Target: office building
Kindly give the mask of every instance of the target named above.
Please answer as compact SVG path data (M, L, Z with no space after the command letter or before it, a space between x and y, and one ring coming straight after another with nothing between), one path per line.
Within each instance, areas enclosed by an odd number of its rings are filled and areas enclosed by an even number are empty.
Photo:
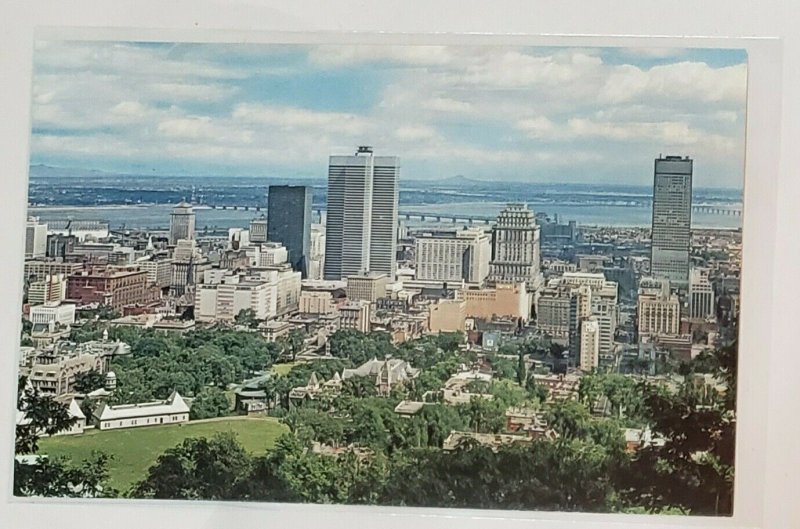
M366 301L349 301L339 306L340 320L340 328L345 329L353 329L365 333L369 333L371 325L370 323L371 317L371 304Z
M540 231L533 212L524 204L509 204L499 215L492 233L492 253L489 276L489 281L497 283L512 283L524 281L529 291L535 291L540 285Z
M680 302L677 295L670 293L670 281L659 278L643 278L640 282L638 294L638 303L637 310L639 339L657 337L667 335L678 335L680 327Z
M689 317L692 319L707 319L715 317L715 299L713 286L709 279L709 271L705 269L698 269L694 268L690 270L689 293Z
M75 305L56 302L49 302L44 304L32 307L30 311L30 320L32 324L48 324L51 322L64 326L68 326L74 324L75 320Z
M415 238L415 280L420 281L428 281L440 283L459 283L464 282L478 285L482 285L489 273L489 264L491 253L490 236L481 229L463 229L422 233Z
M242 310L252 310L256 319L263 320L276 316L277 292L277 273L257 278L243 278L236 274L228 273L217 281L195 285L195 320L200 322L226 321L231 323Z
M336 280L366 272L384 273L393 281L396 273L396 232L398 202L399 158L391 156L374 156L371 147L361 146L354 156L330 156L328 187L324 279Z
M170 219L169 244L176 245L179 240L185 239L190 240L195 238L195 214L191 205L185 201L178 204L173 208Z
M308 262L310 250L312 203L313 196L311 188L307 186L294 186L282 185L268 187L268 204L267 241L282 243L288 254L288 261L294 269L300 272L304 278L308 276Z
M308 265L308 279L317 280L322 280L324 271L325 253L326 238L325 237L325 226L320 224L314 224L311 228L311 236L310 255Z
M65 235L58 233L54 233L47 236L47 240L46 257L54 259L63 259L74 252L75 246L79 244L79 239L74 235Z
M25 256L26 259L35 259L45 257L47 250L47 224L39 222L38 217L29 217L26 225Z
M689 252L691 240L691 220L693 159L676 156L655 159L652 224L651 275L668 279L673 286L684 289L688 284L689 274Z
M249 230L250 234L250 242L254 244L261 244L268 241L268 229L267 231L268 220L266 216L262 214L251 221Z
M263 267L271 266L286 263L289 261L289 254L287 249L283 244L275 242L271 242L260 245L259 262L258 266Z
M160 288L165 288L170 286L173 274L173 259L149 259L147 260L137 261L135 264L147 273L147 279L150 284L155 285Z
M599 364L600 348L600 327L597 321L593 317L582 322L580 333L580 347L579 364L581 371L590 372L597 368Z
M570 297L569 320L569 350L572 357L578 358L581 346L582 324L592 316L592 288L588 285L581 285L571 291Z
M381 273L367 272L367 273L351 276L347 278L346 294L348 299L355 301L361 300L373 303L386 296L386 291L389 280L388 275Z
M336 303L331 292L327 291L313 291L303 290L300 295L299 302L299 312L302 314L314 314L318 315L325 314L332 314L337 312Z
M530 319L530 296L526 289L525 284L521 283L504 283L498 284L491 288L467 288L456 291L456 299L466 301L466 316L486 320L491 320L495 318L511 318L526 321Z
M464 332L466 328L466 302L462 300L448 300L440 299L436 303L429 305L428 324L428 329L431 333L452 332Z
M106 305L116 310L121 310L124 306L148 304L161 298L159 288L150 285L147 279L147 272L138 267L120 267L97 268L82 270L70 275L67 280L67 299L76 301L80 304L91 304Z
M31 282L28 288L28 303L33 306L48 303L58 303L66 298L66 291L67 283L65 274L54 274L45 276L42 279Z
M49 276L60 274L67 276L82 269L82 264L78 263L37 260L26 261L24 265L24 281L33 281L42 280Z

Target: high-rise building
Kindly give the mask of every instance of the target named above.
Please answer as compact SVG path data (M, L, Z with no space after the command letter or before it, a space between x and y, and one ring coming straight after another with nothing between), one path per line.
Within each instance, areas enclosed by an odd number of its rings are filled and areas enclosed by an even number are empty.
M457 283L464 282L481 285L489 274L489 264L491 249L489 236L483 229L464 229L462 230L439 231L419 234L415 240L415 278L419 281L453 282Z
M26 225L25 256L26 259L33 259L45 257L47 249L47 223L41 223L37 217L29 217Z
M66 291L67 283L65 274L57 273L58 274L47 275L43 278L36 281L31 282L28 288L28 303L32 306L55 302L60 302L66 298Z
M365 272L385 273L392 281L396 273L396 230L398 207L399 158L392 156L374 156L372 147L360 146L354 156L331 156L329 165L324 278L335 280Z
M191 240L195 238L195 214L191 205L185 201L178 204L173 208L170 219L169 245L176 245L178 240L187 239Z
M592 316L592 288L588 285L581 285L573 290L570 297L569 328L569 346L570 354L576 358L579 356L581 347L582 326L585 321Z
M539 286L540 280L540 230L536 223L534 213L524 204L509 204L500 214L493 229L492 239L492 259L490 265L489 280L496 283L517 282L524 281L529 291L536 290Z
M678 295L670 293L670 282L664 279L654 278L643 278L640 282L637 310L639 338L649 338L667 335L678 335L680 327L680 303Z
M250 222L250 242L256 244L264 243L268 241L267 232L268 218L262 214Z
M579 366L582 371L589 372L597 368L599 364L600 344L600 326L593 316L582 322L580 333L580 347Z
M323 279L323 275L325 258L325 226L320 224L314 224L311 228L311 237L310 256L308 264L308 279L319 280Z
M288 254L288 261L294 269L300 272L304 278L308 276L308 262L310 250L312 204L313 195L310 186L300 186L275 185L269 186L268 200L267 240L281 243L286 247Z
M709 271L705 269L692 268L690 272L689 289L689 317L693 319L706 319L715 317L715 303L714 290L709 278Z
M667 156L655 160L653 195L651 269L652 276L665 278L678 287L687 287L689 278L689 254L691 239L692 184L693 160L687 157Z
M369 333L371 326L371 303L363 301L349 301L343 304L339 307L340 319L340 328L347 329L353 329L365 333Z

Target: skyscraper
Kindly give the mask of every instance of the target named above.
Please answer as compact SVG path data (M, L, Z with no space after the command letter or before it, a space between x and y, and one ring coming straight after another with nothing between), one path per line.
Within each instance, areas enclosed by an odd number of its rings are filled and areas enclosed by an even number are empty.
M399 158L392 156L375 157L371 147L361 145L354 156L331 156L329 165L324 278L336 280L366 272L386 273L392 281L396 271L396 228L398 211Z
M268 195L267 241L282 243L286 247L288 254L288 261L296 271L300 271L303 278L307 277L310 248L312 205L313 194L310 187L306 186L275 185L269 186Z
M691 236L692 178L693 160L687 157L668 156L655 159L653 199L651 263L651 275L668 279L671 283L679 287L687 287L689 278L689 255Z
M47 243L47 224L39 222L38 217L29 217L26 226L25 259L44 257L46 255Z
M185 239L191 240L195 238L195 215L191 204L184 201L175 206L172 211L170 221L169 244L176 245L178 240Z
M525 282L529 291L537 290L540 280L540 230L536 223L534 213L524 204L509 204L500 214L493 229L492 239L492 259L490 265L489 280L495 282Z

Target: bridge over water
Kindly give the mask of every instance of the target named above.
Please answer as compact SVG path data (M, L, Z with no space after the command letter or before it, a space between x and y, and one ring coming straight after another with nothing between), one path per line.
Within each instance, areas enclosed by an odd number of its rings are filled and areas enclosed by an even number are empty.
M451 213L408 211L399 210L399 219L457 223L461 222L485 224L493 222L496 216L455 214ZM741 207L737 206L701 204L691 206L693 213L699 213L728 216L742 216ZM252 205L206 205L212 209L260 212L266 210L266 206ZM314 214L320 217L325 208L314 208ZM632 207L651 207L646 203L641 203Z

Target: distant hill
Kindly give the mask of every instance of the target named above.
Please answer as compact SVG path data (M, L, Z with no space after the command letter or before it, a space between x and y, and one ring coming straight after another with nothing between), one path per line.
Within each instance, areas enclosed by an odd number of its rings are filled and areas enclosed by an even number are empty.
M486 183L485 181L468 178L462 175L453 176L441 179L425 179L407 180L408 183L423 183L429 186L431 185L449 187L459 187Z
M32 164L30 167L30 176L33 177L87 177L110 176L117 176L117 173L107 172L93 169L56 167L43 164Z

